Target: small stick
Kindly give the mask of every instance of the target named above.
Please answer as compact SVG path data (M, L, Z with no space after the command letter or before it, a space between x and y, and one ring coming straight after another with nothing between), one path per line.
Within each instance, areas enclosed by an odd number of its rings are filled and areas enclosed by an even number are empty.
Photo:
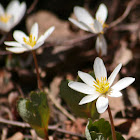
M48 129L51 130L65 134L68 134L72 136L76 136L81 138L85 138L86 137L80 134L74 133L69 131L63 130L65 129L58 128L58 125L50 125L49 124ZM29 124L16 121L3 119L4 118L0 118L0 123L9 124L7 125L12 125L24 128L31 128Z
M27 13L28 14L30 14L34 9L38 2L38 0L34 0L30 7L28 8Z
M121 16L117 19L111 23L110 22L109 28L111 28L115 26L121 22L127 17L135 3L136 3L137 0L131 0L133 1L130 0L130 1L127 6L123 14L121 15L123 16Z

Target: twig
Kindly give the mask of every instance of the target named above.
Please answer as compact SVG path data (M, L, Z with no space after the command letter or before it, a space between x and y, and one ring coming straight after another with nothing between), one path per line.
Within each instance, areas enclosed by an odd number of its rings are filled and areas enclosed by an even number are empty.
M30 7L28 8L27 13L28 14L30 14L34 9L38 2L38 0L34 0Z
M81 137L79 138L84 138L86 137L80 134L74 133L69 131L63 130L65 129L58 128L58 125L50 125L49 124L48 129L51 130L62 133L67 134L74 136ZM0 123L9 124L7 125L12 125L24 128L31 128L29 124L16 121L8 120L1 118L0 119Z
M124 30L132 32L137 32L140 28L140 19L138 22L134 23L126 24L122 24L114 28L115 31L126 31Z
M0 123L8 124L11 125L20 127L25 128L30 128L30 125L26 123L22 123L17 121L8 120L1 118L0 119Z
M67 45L65 46L75 44L88 39L98 35L99 34L95 34L91 33L86 35L85 35L78 38L67 41L64 42L63 46L64 46Z
M111 28L115 26L121 22L127 17L135 3L136 3L137 0L130 0L130 1L127 6L123 14L121 15L123 16L121 16L117 19L111 23L109 24L109 28Z

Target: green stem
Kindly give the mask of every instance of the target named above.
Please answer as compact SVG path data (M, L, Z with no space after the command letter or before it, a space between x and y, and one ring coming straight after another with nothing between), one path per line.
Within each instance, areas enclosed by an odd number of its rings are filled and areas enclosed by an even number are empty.
M39 73L37 60L35 51L32 51L33 59L34 59L35 67L37 75L38 88L41 90L42 90L40 77Z
M116 137L115 129L112 116L111 111L109 105L108 106L108 112L111 124L112 136L113 140L117 140Z

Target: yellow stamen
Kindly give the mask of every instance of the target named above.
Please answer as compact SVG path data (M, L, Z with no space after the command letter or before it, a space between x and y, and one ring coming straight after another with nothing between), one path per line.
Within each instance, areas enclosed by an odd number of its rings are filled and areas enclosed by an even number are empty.
M31 33L29 36L29 37L28 41L27 38L23 37L23 41L28 45L32 47L34 47L36 43L35 36L34 37Z
M10 20L11 16L7 14L2 15L0 17L0 21L4 23L6 23Z
M95 83L94 87L95 87L97 92L104 94L108 92L109 88L109 84L106 78L107 77L101 77L101 81L100 82L97 78L96 80L97 81L93 83Z
M109 27L109 25L104 23L103 26L103 28Z
M109 25L103 22L103 21L99 16L97 20L102 24L103 28L109 27Z

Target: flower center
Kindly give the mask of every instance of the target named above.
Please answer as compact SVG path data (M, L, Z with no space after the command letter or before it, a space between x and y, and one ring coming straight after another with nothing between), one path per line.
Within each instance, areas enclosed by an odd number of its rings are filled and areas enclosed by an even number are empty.
M109 27L109 25L104 23L103 26L103 28Z
M29 39L28 39L24 37L23 38L23 39L25 43L33 48L34 47L36 43L35 36L34 37L31 33L29 36Z
M0 17L0 21L4 23L6 23L10 20L11 16L7 14L2 15Z
M101 81L100 82L97 78L96 80L97 81L93 83L95 83L94 87L95 87L97 92L104 94L109 90L109 84L107 80L106 81L106 77L101 77Z
M97 20L101 23L103 28L109 27L108 24L104 23L102 19L101 19L99 16Z
M103 20L99 17L97 19L103 26Z

